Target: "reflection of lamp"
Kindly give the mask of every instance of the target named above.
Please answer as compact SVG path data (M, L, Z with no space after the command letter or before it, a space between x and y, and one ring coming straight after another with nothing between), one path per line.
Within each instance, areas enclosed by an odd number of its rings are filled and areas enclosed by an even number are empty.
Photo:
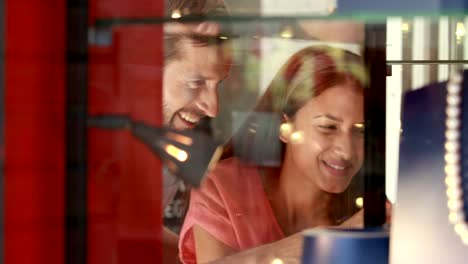
M178 130L167 127L154 127L141 122L134 121L126 116L112 115L101 115L88 117L87 123L89 127L114 130L129 130L133 135L150 148L152 152L158 155L172 173L179 177L192 186L198 187L204 178L207 172L219 159L222 152L222 147L215 143L214 140L207 135L199 131L189 130Z

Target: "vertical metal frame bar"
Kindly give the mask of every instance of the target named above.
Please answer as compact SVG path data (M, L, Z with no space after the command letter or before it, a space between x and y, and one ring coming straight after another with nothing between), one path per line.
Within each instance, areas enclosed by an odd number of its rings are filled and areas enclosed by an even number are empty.
M416 17L413 19L412 42L412 60L425 60L430 59L430 19L421 17ZM421 87L429 82L430 76L429 65L413 64L411 66L411 70L412 80L411 85L412 89L420 88Z
M401 126L400 122L401 104L401 100L403 88L403 73L402 69L403 65L399 64L394 64L390 66L392 69L391 76L386 78L386 83L388 87L386 100L387 104L386 109L386 180L386 190L387 198L392 202L396 201L399 154L399 147ZM403 56L403 40L404 36L409 29L408 24L403 25L403 18L399 17L392 17L387 19L387 48L386 50L387 60L402 60Z
M413 36L412 31L414 30L412 20L408 19L404 19L403 22L408 29L403 32L402 41L402 60L412 62L413 47L412 42L413 44ZM404 92L412 89L412 78L413 80L412 71L412 64L404 64L400 67L402 67L402 92Z
M385 201L386 203L385 186L385 162L386 116L386 24L373 24L365 26L365 41L364 56L370 82L365 90L365 102L364 106L366 123L365 143L364 182L364 208L364 223L366 227L377 227L382 226L385 222L386 218Z
M87 0L67 0L67 33L66 46L67 50L66 57L67 61L66 84L67 95L66 100L66 168L65 191L65 263L70 264L79 264L86 263L86 229L87 209L86 189L87 185L86 168L87 161L86 156L87 135L86 130L87 98L87 67L88 63L87 46L87 32L88 4Z
M450 27L450 21L449 17L444 16L439 18L438 23L439 21L438 36L438 55L437 60L450 60L450 35L449 31ZM447 80L449 75L449 65L445 64L443 65L437 64L438 70L437 80L440 82Z

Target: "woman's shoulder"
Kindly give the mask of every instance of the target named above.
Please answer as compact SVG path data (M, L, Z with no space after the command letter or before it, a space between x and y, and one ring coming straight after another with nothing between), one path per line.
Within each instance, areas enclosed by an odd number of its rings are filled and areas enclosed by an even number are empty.
M230 189L243 186L259 183L259 178L258 167L254 165L249 164L237 158L230 158L223 160L209 173L208 180L221 187L227 187Z
M257 166L248 164L236 158L230 158L222 161L212 170L204 181L199 189L192 191L193 198L211 201L210 204L225 204L222 206L228 206L238 207L245 203L245 199L256 199L262 192L259 191L263 190Z
M214 167L213 172L222 171L229 171L238 172L242 170L256 170L258 167L254 165L247 163L236 157L231 157L226 159L222 160Z

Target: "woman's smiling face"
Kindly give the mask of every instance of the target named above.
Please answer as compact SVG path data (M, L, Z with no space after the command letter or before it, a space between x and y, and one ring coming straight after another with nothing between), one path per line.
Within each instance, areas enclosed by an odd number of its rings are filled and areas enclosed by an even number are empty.
M296 131L303 131L303 141L299 144L288 143L286 156L296 168L298 173L311 181L321 190L331 193L340 193L344 191L362 166L364 155L364 129L363 96L362 90L346 85L337 85L324 90L321 94L309 100L296 114L292 120Z

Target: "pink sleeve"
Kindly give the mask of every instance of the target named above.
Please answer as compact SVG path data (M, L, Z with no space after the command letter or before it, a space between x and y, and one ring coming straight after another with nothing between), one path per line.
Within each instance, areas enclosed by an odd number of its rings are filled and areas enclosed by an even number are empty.
M211 175L202 185L200 189L191 191L190 204L180 235L179 242L179 252L181 259L184 263L196 263L195 247L192 227L198 225L204 229L217 239L233 249L239 250L238 243L236 237L226 205L222 192L222 188L217 183L215 175Z

